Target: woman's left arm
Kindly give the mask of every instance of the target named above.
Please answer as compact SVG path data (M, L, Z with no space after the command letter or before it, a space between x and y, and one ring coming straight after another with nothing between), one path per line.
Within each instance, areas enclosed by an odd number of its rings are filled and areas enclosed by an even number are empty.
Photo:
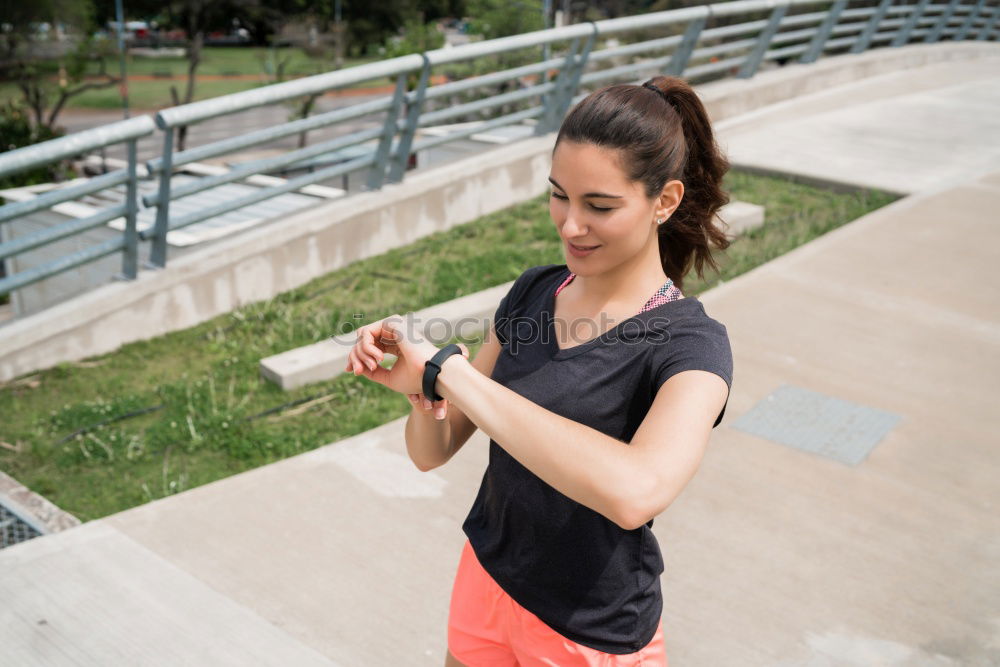
M629 444L548 410L480 373L462 355L454 355L443 362L436 384L438 394L460 408L465 415L530 471L564 495L596 511L628 531L639 527L663 511L678 495L694 475L703 456L714 422L728 397L728 385L719 375L699 369L678 372L660 386L649 411Z

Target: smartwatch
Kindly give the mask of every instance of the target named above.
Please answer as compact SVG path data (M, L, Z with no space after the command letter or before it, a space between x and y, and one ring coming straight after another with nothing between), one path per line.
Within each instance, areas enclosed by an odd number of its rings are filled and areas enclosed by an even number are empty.
M461 348L456 344L452 343L440 349L431 359L426 362L422 381L423 393L426 397L433 401L438 401L443 400L443 397L437 394L435 390L436 379L441 369L441 365L445 359L454 354L462 354Z

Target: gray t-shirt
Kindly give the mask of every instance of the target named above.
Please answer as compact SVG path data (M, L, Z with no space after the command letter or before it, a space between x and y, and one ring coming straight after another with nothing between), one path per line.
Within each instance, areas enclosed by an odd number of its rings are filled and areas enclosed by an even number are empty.
M659 546L651 530L653 519L631 532L558 491L527 469L491 439L488 465L478 494L462 527L484 569L517 602L569 640L607 653L626 654L640 650L653 638L663 610L659 577L664 568ZM490 378L547 409L628 443L638 429L662 383L681 370L700 369L716 373L732 386L732 356L726 327L707 315L701 302L693 296L667 302L625 320L581 345L559 350L552 321L556 289L571 273L565 263L531 267L518 277L496 311L494 325L503 348ZM715 423L716 427L726 411L724 406ZM587 339L582 331L574 338Z

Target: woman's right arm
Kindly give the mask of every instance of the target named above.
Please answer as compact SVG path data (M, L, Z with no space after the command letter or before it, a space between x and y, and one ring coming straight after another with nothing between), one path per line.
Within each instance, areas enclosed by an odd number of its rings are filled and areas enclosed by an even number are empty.
M433 410L428 410L421 406L414 406L408 418L405 429L405 437L408 454L418 469L425 472L445 464L464 444L478 427L454 404L448 403L446 419L438 420L433 416ZM491 322L489 333L471 362L472 366L487 377L491 376L497 359L502 350Z

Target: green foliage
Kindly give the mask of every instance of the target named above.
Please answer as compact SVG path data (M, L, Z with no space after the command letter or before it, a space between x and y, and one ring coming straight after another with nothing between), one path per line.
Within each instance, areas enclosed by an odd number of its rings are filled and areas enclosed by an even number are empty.
M380 50L380 56L387 58L392 58L415 53L420 53L440 48L444 45L445 39L443 34L436 27L436 22L424 23L417 17L406 21L401 30L402 34L389 37Z
M95 36L94 6L92 0L42 0L36 3L19 3L3 17L6 24L0 38L0 80L15 82L26 109L30 110L31 122L37 127L55 130L57 117L69 99L88 90L111 86L120 80L103 69L104 60L116 47L108 38ZM92 62L100 62L103 66L95 78L86 78ZM39 27L50 22L59 27L56 40L49 33L58 30L52 26L46 33Z
M0 152L5 152L59 137L64 133L45 126L35 126L31 123L29 115L22 102L15 100L0 101ZM66 179L72 173L68 167L63 164L54 164L37 167L31 170L10 175L0 178L0 189L12 188Z
M468 0L467 9L469 17L469 33L482 35L485 40L525 33L543 29L544 23L542 11L543 7L541 0Z

